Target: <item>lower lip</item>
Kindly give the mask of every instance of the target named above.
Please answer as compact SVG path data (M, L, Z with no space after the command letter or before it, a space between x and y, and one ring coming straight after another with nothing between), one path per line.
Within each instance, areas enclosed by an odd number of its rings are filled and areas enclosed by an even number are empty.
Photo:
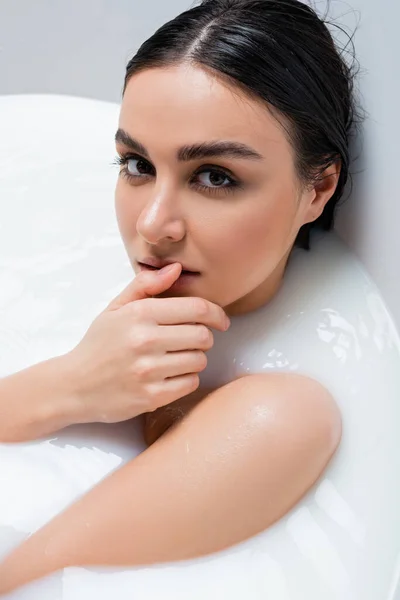
M179 277L172 285L169 289L172 290L178 290L183 289L188 287L192 284L199 278L200 274L201 273L185 273L179 276Z
M171 286L169 289L172 290L176 290L181 288L186 287L193 283L200 275L200 273L189 273L183 272L179 277ZM137 263L141 271L153 271L157 269L149 267L140 263Z

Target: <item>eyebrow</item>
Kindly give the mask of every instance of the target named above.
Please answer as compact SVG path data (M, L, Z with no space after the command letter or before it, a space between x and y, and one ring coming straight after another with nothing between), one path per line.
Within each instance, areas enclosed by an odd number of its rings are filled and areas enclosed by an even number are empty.
M230 141L212 141L210 142L204 142L190 145L186 145L178 149L176 157L178 161L184 162L212 157L218 157L237 158L255 160L262 160L265 158L252 148L243 143ZM115 136L115 141L121 143L131 150L138 153L146 158L150 159L149 153L142 144L130 136L127 132L122 129L118 129Z

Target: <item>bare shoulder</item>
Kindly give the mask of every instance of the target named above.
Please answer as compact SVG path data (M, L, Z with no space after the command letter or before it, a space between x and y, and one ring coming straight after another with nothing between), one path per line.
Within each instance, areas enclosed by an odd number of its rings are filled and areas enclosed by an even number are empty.
M271 401L276 400L280 406L289 408L292 410L298 408L313 408L321 410L333 411L337 416L339 413L338 406L330 392L320 383L314 379L300 374L271 372L247 375L238 378L229 383L226 387L230 386L238 391L247 392L254 394L263 396L267 394Z
M263 407L268 414L273 417L273 430L279 433L283 442L286 436L291 439L303 440L303 447L310 446L323 446L328 453L333 453L339 444L342 433L342 422L340 410L331 393L319 382L309 377L297 374L275 373L247 375L233 381L225 387L234 401L238 401L248 406L252 410ZM265 425L271 430L271 417Z
M291 373L248 374L210 392L169 428L160 438L164 448L171 444L185 455L189 439L192 456L208 456L207 469L215 468L218 485L232 489L232 496L236 498L237 482L249 492L248 504L264 527L268 526L287 512L316 482L322 474L333 456L340 442L342 428L340 411L333 397L325 387L311 378Z
M177 426L189 418L190 423L203 423L207 431L215 427L221 432L234 430L239 426L241 430L251 432L248 440L257 447L261 457L273 453L278 463L286 460L292 465L308 462L311 467L315 463L315 473L319 473L331 458L340 442L342 430L340 411L334 399L327 389L318 382L306 376L288 373L270 373L245 375L214 390L199 390L176 402L147 415L145 420L144 435L149 446L173 426Z

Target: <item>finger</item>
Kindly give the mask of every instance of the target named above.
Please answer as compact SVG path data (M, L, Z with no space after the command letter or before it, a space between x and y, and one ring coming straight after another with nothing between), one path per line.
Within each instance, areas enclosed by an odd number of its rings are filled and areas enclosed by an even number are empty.
M169 378L164 380L149 384L148 389L150 394L153 398L154 410L159 407L164 406L195 391L199 386L200 381L197 373L189 373L181 376Z
M159 376L165 378L170 378L192 373L198 373L204 370L207 365L207 358L205 352L198 350L191 350L193 351L173 352L167 352L162 358L160 365Z
M194 324L192 323L202 324L218 330L225 331L229 328L230 322L224 310L219 306L203 298L195 297L174 297L170 298L149 298L139 302L146 302L146 314L157 323L161 325Z
M168 352L182 351L187 350L200 350L207 351L214 345L214 337L212 331L206 326L202 324L194 325L188 325L184 324L180 325L158 326L157 331L158 340L157 343L157 349L162 349Z
M161 293L169 289L175 281L179 278L182 268L181 263L174 263L161 269L152 271L143 271L138 274L119 295L110 302L105 310L115 310L131 302L153 296Z
M167 352L161 355L143 357L138 359L135 364L135 375L139 378L141 382L156 382L171 377L175 377L191 373L196 373L201 371L207 366L207 358L204 352L196 349L191 351L177 352Z

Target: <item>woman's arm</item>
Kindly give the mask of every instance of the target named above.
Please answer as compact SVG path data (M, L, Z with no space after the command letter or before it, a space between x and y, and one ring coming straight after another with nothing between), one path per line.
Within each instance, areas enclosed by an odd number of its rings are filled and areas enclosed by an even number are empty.
M198 385L198 373L204 368L205 352L211 348L213 339L211 329L226 331L229 326L229 319L221 307L202 298L156 298L150 297L168 290L181 273L182 267L178 262L156 271L139 273L130 283L94 320L77 346L65 355L50 359L0 380L0 442L15 442L35 439L71 424L95 422L115 422L128 420L188 394Z
M55 357L0 379L0 443L20 442L38 438L60 429L74 422L74 407L76 403L76 391L77 377L69 361L68 355Z
M281 517L297 502L319 477L336 449L341 435L341 421L338 409L328 392L316 382L304 377L288 374L272 374L243 377L211 393L140 456L113 474L20 546L0 567L0 593L62 568L75 565L143 565L191 558L215 552L240 542L262 531Z

